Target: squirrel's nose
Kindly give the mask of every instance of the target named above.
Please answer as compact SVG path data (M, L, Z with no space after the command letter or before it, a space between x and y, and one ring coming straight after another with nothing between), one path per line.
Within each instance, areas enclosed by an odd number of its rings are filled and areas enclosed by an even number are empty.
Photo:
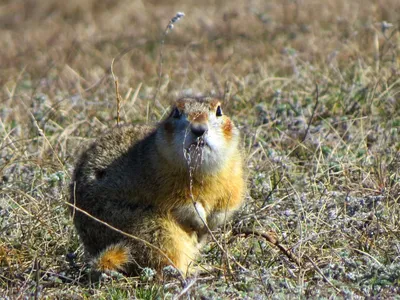
M207 124L192 124L191 127L191 132L197 137L201 137L208 129L208 128Z

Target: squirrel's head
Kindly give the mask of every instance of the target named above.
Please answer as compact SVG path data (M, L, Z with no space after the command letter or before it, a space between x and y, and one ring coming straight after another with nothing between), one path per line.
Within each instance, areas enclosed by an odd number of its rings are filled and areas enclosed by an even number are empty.
M209 97L203 97L201 98L183 98L176 101L169 116L162 122L157 132L158 149L165 159L179 168L186 168L191 167L194 172L208 173L212 173L216 172L222 168L228 160L238 153L239 132L228 116L224 115L222 108L221 103L218 99Z

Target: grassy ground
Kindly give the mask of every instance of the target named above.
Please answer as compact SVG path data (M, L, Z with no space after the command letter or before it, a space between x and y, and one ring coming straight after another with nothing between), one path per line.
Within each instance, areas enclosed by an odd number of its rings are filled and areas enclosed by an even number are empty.
M361 0L207 1L105 1L3 1L0 5L0 80L1 92L0 127L0 297L97 298L171 298L175 296L209 299L216 298L288 298L327 297L356 299L364 297L390 298L400 292L400 68L400 2L396 0ZM215 266L215 271L184 280L172 277L164 283L154 283L149 277L131 278L115 275L92 284L88 281L81 247L66 208L67 189L76 155L84 145L116 123L115 89L109 66L115 57L114 68L122 98L121 123L154 122L162 118L168 108L169 101L183 94L205 94L226 95L225 110L241 128L249 177L247 203L226 231L215 234L225 251L211 243L204 249L200 264ZM157 93L161 33L178 10L187 14L166 37L161 85ZM284 250L267 242L266 237L241 234L247 227L279 239L281 245L295 257L287 257Z

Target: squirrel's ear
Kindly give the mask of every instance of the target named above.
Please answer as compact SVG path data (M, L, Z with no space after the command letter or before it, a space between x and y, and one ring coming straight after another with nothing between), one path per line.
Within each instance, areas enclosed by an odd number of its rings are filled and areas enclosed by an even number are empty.
M178 108L175 107L172 112L172 114L171 114L173 118L180 118L181 116L181 114Z
M218 117L222 116L222 110L220 105L218 105L216 112L216 116Z

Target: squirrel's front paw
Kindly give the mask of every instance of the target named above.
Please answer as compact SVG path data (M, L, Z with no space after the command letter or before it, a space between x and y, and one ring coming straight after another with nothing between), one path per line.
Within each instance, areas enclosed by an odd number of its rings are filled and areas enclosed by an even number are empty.
M220 227L226 223L230 218L232 214L232 212L228 211L214 211L208 215L207 222L208 225L211 230L214 230Z
M202 204L198 202L187 204L178 208L173 209L172 212L178 222L183 226L191 229L198 232L198 233L202 233L207 230L205 225L207 217L206 212Z

